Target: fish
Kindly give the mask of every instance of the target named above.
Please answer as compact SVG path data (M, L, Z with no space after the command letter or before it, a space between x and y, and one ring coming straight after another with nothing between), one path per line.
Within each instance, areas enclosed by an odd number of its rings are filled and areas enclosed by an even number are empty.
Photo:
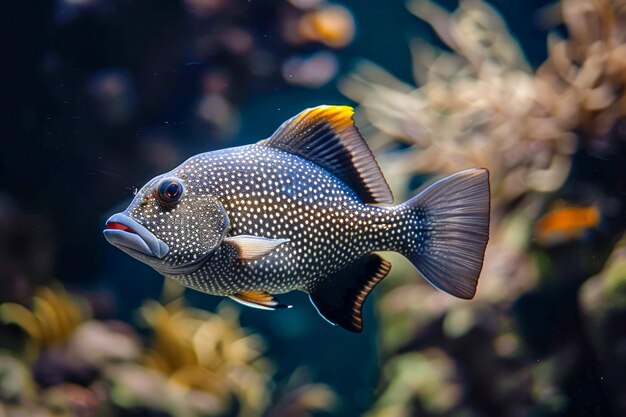
M534 229L534 240L539 244L543 246L551 246L581 238L587 231L598 228L600 225L602 216L598 207L594 205L581 207L567 206L554 208L539 218Z
M128 207L107 220L104 236L108 242L167 277L187 287L206 293L230 298L246 306L267 310L290 308L276 296L295 290L306 292L320 315L330 323L356 333L363 329L362 308L366 298L391 269L391 263L377 252L394 250L408 258L426 280L439 290L463 299L474 298L489 235L490 206L489 173L485 168L466 169L432 183L406 202L393 206L394 198L379 166L353 119L354 110L350 106L322 105L304 110L281 125L272 136L253 144L199 154L189 158L177 167L148 181L137 193Z

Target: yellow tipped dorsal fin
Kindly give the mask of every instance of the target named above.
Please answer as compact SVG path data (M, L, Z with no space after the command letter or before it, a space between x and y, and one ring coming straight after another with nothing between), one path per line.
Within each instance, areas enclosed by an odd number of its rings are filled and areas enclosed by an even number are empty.
M250 307L268 310L273 310L281 308L290 308L293 306L279 303L277 299L272 295L265 291L249 291L247 292L239 292L231 295L228 297L242 304Z
M346 106L323 105L305 110L283 123L269 139L261 142L262 145L274 147L289 152L307 159L319 165L329 171L343 181L354 190L364 203L393 203L393 196L371 151L357 129L353 119L354 111L352 107Z

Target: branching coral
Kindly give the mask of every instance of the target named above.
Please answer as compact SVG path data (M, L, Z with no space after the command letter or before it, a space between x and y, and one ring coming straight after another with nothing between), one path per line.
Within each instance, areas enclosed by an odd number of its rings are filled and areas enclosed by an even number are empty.
M626 22L623 2L609 2L605 0L567 0L562 3L562 15L568 31L568 39L563 39L553 34L549 39L549 58L538 70L536 77L536 100L535 113L546 128L545 134L564 140L573 135L593 152L604 156L613 149L616 137L624 133L624 119L626 115Z
M443 52L421 42L413 43L415 75L419 88L402 83L371 63L362 63L353 75L342 83L343 92L360 103L366 118L381 134L374 146L385 149L399 142L410 146L409 150L389 156L395 162L385 167L389 177L399 176L407 178L412 174L427 173L447 174L466 168L480 166L490 168L495 210L530 190L551 191L560 186L568 173L570 156L574 149L574 141L544 132L533 118L537 93L535 81L522 52L499 16L491 7L480 1L466 1L451 15L433 3L417 1L410 3L411 11L432 25L453 52Z

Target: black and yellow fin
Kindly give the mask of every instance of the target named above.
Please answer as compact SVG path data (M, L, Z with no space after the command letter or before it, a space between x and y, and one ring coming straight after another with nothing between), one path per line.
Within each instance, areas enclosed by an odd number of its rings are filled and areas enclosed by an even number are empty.
M324 105L307 109L282 124L272 136L260 144L274 147L295 154L311 161L326 169L343 181L354 190L364 203L393 203L393 195L370 149L356 127L353 118L354 111L352 107L342 106Z
M370 254L361 258L352 264L336 273L328 279L308 290L311 301L321 316L334 325L338 325L349 331L358 333L362 331L362 309L365 299L375 286L387 275L391 268L391 264L376 254Z
M273 239L249 235L237 235L239 236L225 237L224 242L233 246L237 252L238 259L242 261L252 261L260 259L265 256L274 251L281 245L289 242L289 239Z
M293 307L290 305L282 304L272 295L264 291L252 291L248 292L239 292L231 295L228 297L246 306L266 310L272 310Z

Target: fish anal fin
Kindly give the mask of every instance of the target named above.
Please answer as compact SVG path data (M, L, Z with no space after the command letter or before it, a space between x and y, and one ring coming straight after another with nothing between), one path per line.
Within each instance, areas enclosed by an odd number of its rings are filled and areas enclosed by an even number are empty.
M282 304L272 295L264 291L252 291L248 292L239 292L229 296L231 299L249 307L267 310L272 310L293 307L290 305Z
M366 203L393 203L393 197L389 187L371 151L356 127L353 118L354 110L348 106L323 105L305 110L283 123L269 139L262 141L261 145L274 147L297 155L309 160L326 169L343 181L358 194L362 201Z
M376 285L387 275L391 268L391 264L376 254L369 254L359 259L354 263L339 271L328 279L316 285L308 290L311 301L318 311L327 321L340 326L349 331L357 333L362 332L362 309L365 299Z
M242 261L254 261L260 259L276 250L281 245L289 242L289 239L273 239L249 235L239 235L225 238L224 242L233 246L237 252L238 259Z

